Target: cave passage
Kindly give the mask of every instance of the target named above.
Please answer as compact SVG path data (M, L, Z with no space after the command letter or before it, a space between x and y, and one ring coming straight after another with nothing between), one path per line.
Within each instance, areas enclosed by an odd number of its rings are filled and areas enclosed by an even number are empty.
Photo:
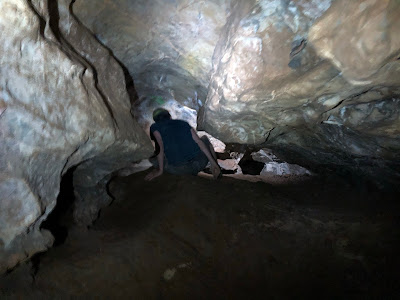
M144 181L145 171L125 177L117 177L109 183L109 192L116 198L111 205L103 209L100 217L89 230L71 229L64 243L42 255L33 276L28 264L25 268L18 268L3 279L13 282L14 289L2 292L1 296L28 297L61 297L83 298L92 297L146 299L224 299L306 298L333 299L374 297L381 298L394 298L399 295L398 279L400 240L399 204L390 192L386 194L376 188L360 188L361 184L350 177L336 176L315 176L304 182L275 185L237 180L224 176L219 182L197 176L177 176L166 174L151 182Z
M47 219L41 224L41 228L46 229L50 231L54 237L54 242L53 246L58 246L64 243L68 235L68 227L71 227L73 225L72 214L74 198L73 173L77 167L73 167L68 170L61 179L59 196L58 194L56 205L52 212L48 215Z

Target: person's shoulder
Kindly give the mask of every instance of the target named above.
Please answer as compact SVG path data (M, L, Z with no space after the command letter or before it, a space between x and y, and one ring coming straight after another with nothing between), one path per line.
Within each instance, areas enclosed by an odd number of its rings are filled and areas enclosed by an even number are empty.
M185 126L185 127L189 126L190 127L189 123L187 121L177 119L173 121L176 121L176 123L182 125L180 126Z
M150 127L150 132L153 132L157 130L158 128L158 124L157 123L153 123Z
M173 120L161 120L163 121L159 121L154 123L150 126L150 130L151 132L162 129L163 128L168 128L171 123L171 121L175 121Z

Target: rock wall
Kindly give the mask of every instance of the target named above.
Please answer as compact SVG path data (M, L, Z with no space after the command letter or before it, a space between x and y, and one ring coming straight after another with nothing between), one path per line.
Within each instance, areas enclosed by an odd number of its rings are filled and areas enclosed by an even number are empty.
M102 189L109 174L130 161L140 160L151 153L151 143L130 114L130 102L126 90L123 72L116 60L109 53L75 18L71 11L71 1L5 0L0 2L0 29L2 33L0 44L0 141L0 273L38 252L44 250L52 244L52 236L48 231L39 229L42 222L55 207L62 175L73 166L77 166L74 176L76 197L75 215L78 223L87 224L91 222L101 207L111 200L106 197L95 198L94 193L107 194Z
M320 126L321 122L333 124L332 120L340 110L353 110L354 104L387 99L392 102L392 97L399 94L399 81L400 61L396 59L400 53L399 33L400 9L398 1L338 1L260 1L244 13L239 0L236 5L241 14L232 14L228 20L226 34L221 37L214 55L214 65L207 100L202 118L202 123L206 130L226 141L245 143L264 143L273 128L282 127L295 128ZM386 133L389 125L395 132L399 121L394 117L393 122L371 123L371 127L383 126ZM392 114L397 115L395 106Z
M325 162L325 152L330 154L330 163L340 164L345 156L350 164L354 156L374 157L392 161L398 160L399 140L398 136L400 87L400 3L395 0L362 0L358 1L324 0L196 1L177 0L165 1L124 1L102 2L77 0L73 7L80 18L104 44L108 46L128 69L138 86L139 102L135 107L151 110L153 101L156 107L172 99L199 111L198 126L225 142L249 144L265 144L269 147L282 148L282 152L290 153L286 159L292 161L301 157L310 164L316 165ZM143 114L142 109L135 109L137 114Z
M331 165L344 166L348 169L356 169L365 176L397 182L400 180L399 100L400 74L400 3L396 1L260 1L248 10L240 1L235 5L242 14L232 14L227 21L226 34L220 37L213 59L213 70L207 99L200 123L206 130L226 142L263 144L277 151L285 160L315 168Z
M213 52L230 10L230 0L195 1L191 0L163 0L143 1L121 0L114 1L77 0L72 7L77 16L95 35L99 40L112 50L115 55L128 69L134 80L135 87L142 100L155 98L159 95L165 99L175 99L191 108L198 109L204 102L206 97Z

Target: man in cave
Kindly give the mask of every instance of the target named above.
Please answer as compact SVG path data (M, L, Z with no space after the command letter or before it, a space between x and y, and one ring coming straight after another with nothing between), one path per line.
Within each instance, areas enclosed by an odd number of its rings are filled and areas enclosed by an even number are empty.
M210 168L215 180L222 176L221 170L218 164L216 155L212 145L206 136L199 138L195 130L186 122L182 120L172 120L169 112L162 108L157 108L153 113L153 118L155 122L150 128L150 136L155 141L156 155L149 159L156 169L149 173L145 178L149 181L162 175L164 171L171 174L182 175L189 174L196 175L205 168L210 161Z

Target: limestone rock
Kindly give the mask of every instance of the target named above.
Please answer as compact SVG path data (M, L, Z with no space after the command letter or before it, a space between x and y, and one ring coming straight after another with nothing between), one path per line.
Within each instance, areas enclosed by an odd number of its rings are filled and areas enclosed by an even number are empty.
M98 43L91 33L82 27L69 12L70 1L40 1L6 0L0 2L0 29L2 33L0 40L0 105L1 109L0 122L0 211L0 273L39 251L43 251L52 244L52 238L48 231L39 228L56 204L61 177L70 167L79 165L75 172L78 197L83 202L90 194L90 190L102 183L107 175L130 161L139 160L151 153L151 144L144 133L132 118L122 70L106 49ZM105 204L95 200L88 207L77 201L76 214L87 215L86 210L97 211ZM90 178L84 176L86 172L91 174ZM86 216L85 221L93 220Z
M378 153L374 145L397 150L397 102L390 100L400 95L399 3L394 0L375 1L313 0L285 1L278 0L242 1L235 0L201 1L128 1L124 0L103 2L77 0L73 7L79 18L96 36L99 40L112 50L134 78L139 100L135 104L134 112L146 130L151 122L150 112L155 107L170 101L198 111L198 127L226 143L257 144L265 143L277 146L289 143L299 143L290 148L306 151L304 140L315 140L314 150L331 151L330 137L319 136L333 132L345 138L356 137L355 143L367 148L355 152L350 140L340 141L333 154L343 152L331 161L340 161L339 157L361 153ZM386 158L392 151L381 151ZM291 142L285 139L290 136L297 136ZM372 139L372 144L357 141ZM383 109L374 108L379 102ZM277 138L278 132L282 139Z
M305 109L316 95L326 94L331 87L323 85L330 80L332 85L341 86L346 83L338 77L338 71L322 61L317 55L312 47L305 46L309 27L330 7L330 1L302 1L303 6L299 2L279 1L260 1L254 3L237 1L233 9L238 13L230 14L226 28L217 45L213 60L213 70L205 108L201 116L200 125L207 131L226 142L252 143L257 144L265 141L270 130L279 125L299 126L311 119L315 121L317 113L311 109ZM291 63L293 59L297 60L295 69Z
M400 8L397 1L260 1L253 5L238 1L214 52L212 76L206 103L200 114L199 126L225 142L260 144L277 147L285 154L286 160L295 163L297 158L308 165L326 163L354 165L352 156L372 157L394 160L399 149L398 120L398 100L400 81L400 46L398 42Z
M174 98L182 104L196 109L205 101L213 52L230 9L230 0L203 1L181 0L166 1L162 0L148 1L122 0L114 1L78 0L73 4L73 9L77 16L96 36L101 42L111 49L115 55L128 69L134 80L136 90L141 97L153 98L160 96L167 98Z
M332 7L326 13L311 29L309 35L309 39L319 55L328 59L340 70L345 78L355 84L364 84L371 81L370 77L374 74L382 67L389 62L398 58L400 54L400 2L391 0L376 1L374 0L352 1L339 0L333 3Z

